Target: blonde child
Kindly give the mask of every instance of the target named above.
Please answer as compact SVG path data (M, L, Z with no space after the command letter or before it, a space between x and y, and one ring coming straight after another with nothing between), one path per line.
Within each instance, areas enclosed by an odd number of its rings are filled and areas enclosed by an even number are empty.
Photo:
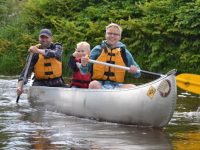
M73 73L72 80L70 86L70 87L83 88L88 88L88 86L91 80L91 76L90 73L82 74L81 73L79 69L81 61L81 57L84 57L90 54L90 44L86 42L79 42L76 47L76 48L74 52L70 57L68 64L71 69L72 69Z

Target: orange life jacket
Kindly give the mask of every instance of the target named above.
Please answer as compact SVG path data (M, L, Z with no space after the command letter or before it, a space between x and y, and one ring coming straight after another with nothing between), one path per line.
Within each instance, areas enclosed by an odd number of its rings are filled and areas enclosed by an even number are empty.
M63 76L62 75L62 63L60 61L55 58L46 58L41 54L39 54L39 58L37 62L34 67L35 78L38 79L51 79L55 78Z
M116 68L103 65L99 64L93 64L93 74L92 79L97 80L108 80L112 81L119 82L123 83L124 81L125 74L125 70ZM97 59L97 61L100 61L105 62L122 66L126 66L125 64L125 60L123 60L122 53L121 51L124 50L124 55L125 53L125 49L120 48L116 48L111 50L112 49L108 48L106 49L102 49L102 51L100 55Z

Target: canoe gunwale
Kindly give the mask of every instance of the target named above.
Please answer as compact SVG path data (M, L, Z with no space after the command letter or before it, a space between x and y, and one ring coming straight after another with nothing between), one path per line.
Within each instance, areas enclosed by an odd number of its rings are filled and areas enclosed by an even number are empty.
M152 127L162 127L167 125L171 118L175 109L176 105L176 99L177 93L175 76L176 70L173 70L168 73L164 75L159 78L150 82L131 88L127 89L89 89L69 88L47 87L30 87L28 96L32 97L37 96L41 94L43 96L47 96L46 91L50 93L54 91L60 92L64 92L64 97L62 94L61 98L67 99L66 100L62 100L65 104L67 108L61 104L59 104L54 100L39 100L39 101L52 105L58 106L58 109L63 110L65 114L79 117L90 118L101 121L105 121L124 124L145 126ZM147 97L145 93L151 86L158 87L162 81L166 80L170 80L172 87L169 97L161 97L159 92L156 93L154 99L148 98L148 100L144 99L144 101L141 96ZM149 121L141 120L139 116L139 118L132 115L137 115L141 116L139 112L144 111L142 110L137 111L133 109L139 109L140 107L143 108L148 109L145 118ZM98 96L113 95L112 99L106 98L106 100L98 97ZM152 109L152 114L158 115L156 119L154 116L154 123L149 117ZM114 109L119 110L119 115L115 115L112 110L116 110ZM165 109L166 106L170 110L165 110L159 114L158 110ZM130 114L124 119L123 117L128 111L132 114ZM117 100L114 99L121 96L123 101ZM127 118L133 120L129 123L127 120ZM94 101L95 97L99 100ZM127 110L120 110L122 108L127 109ZM56 98L61 95L57 94ZM94 95L92 100L91 95ZM69 103L69 108L66 103ZM132 105L135 108L131 109ZM141 94L142 91L145 94ZM158 96L159 100L156 100ZM100 108L98 108L98 103L99 105ZM154 111L154 106L156 107ZM158 105L161 107L160 109ZM150 108L146 107L150 106ZM52 99L52 97L49 98ZM116 103L117 104L111 104ZM111 108L108 107L111 106Z

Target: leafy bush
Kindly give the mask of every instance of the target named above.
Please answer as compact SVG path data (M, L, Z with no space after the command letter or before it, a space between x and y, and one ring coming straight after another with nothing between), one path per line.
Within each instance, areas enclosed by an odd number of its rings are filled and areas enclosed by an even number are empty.
M171 69L175 68L182 72L200 73L200 69L198 65L200 62L200 53L199 55L200 43L199 39L200 31L200 0L153 0L149 1L143 0L118 0L114 1L106 0L47 0L12 0L12 3L4 0L0 3L1 15L0 40L0 60L9 61L11 60L6 58L5 54L18 60L19 68L12 71L5 71L9 68L12 68L11 63L3 63L0 67L1 73L12 72L12 74L18 74L22 69L25 62L28 47L37 43L39 30L43 28L48 28L52 30L55 41L63 43L64 49L63 63L65 67L70 54L74 51L76 44L81 41L88 41L92 47L104 40L105 26L112 22L120 24L123 29L123 33L122 42L124 42L142 68L143 69L158 72L166 72ZM69 75L70 71L65 68L64 75ZM7 8L14 8L12 13L8 13ZM2 65L7 65L6 67Z

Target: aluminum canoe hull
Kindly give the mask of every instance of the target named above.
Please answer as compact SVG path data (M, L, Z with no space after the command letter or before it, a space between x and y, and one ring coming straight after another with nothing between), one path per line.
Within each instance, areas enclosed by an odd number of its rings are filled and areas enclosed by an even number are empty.
M50 87L36 86L31 86L28 93L28 97L31 102L38 104L43 104L47 107L50 106L60 112L70 115L81 117L96 119L96 120L112 122L133 125L145 126L158 127L163 127L167 125L171 118L174 112L176 106L177 92L176 82L175 75L175 71L174 71L157 79L151 82L128 89L114 89L110 90L104 89L89 89L67 88Z

